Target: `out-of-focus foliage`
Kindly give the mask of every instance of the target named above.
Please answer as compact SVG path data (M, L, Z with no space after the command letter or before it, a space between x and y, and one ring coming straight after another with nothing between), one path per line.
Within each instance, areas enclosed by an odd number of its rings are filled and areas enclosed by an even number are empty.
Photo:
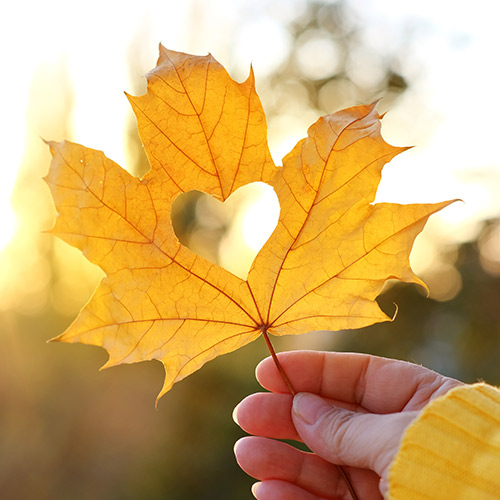
M273 89L273 100L265 103L268 114L276 114L285 113L290 105L308 106L325 113L329 113L348 104L366 103L382 97L387 106L409 86L399 67L401 55L396 47L382 54L367 41L363 27L359 25L346 1L326 2L313 0L307 3L307 8L291 21L288 28L292 36L292 47L285 62L270 77L266 85Z

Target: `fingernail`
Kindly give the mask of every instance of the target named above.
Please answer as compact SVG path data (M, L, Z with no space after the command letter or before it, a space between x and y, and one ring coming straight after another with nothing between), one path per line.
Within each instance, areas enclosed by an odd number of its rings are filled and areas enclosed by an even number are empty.
M380 479L379 484L379 490L385 498L388 493L389 487L388 481L386 477L384 477Z
M234 408L234 409L232 413L232 418L234 422L238 425L239 425L237 418L238 407L240 406L241 402Z
M312 425L316 422L319 416L323 413L325 405L327 404L322 398L316 395L308 393L299 393L294 397L293 404L293 411L295 415L308 425Z
M257 495L258 490L260 485L261 485L261 482L257 482L252 485L251 490L252 493L255 498L258 498Z

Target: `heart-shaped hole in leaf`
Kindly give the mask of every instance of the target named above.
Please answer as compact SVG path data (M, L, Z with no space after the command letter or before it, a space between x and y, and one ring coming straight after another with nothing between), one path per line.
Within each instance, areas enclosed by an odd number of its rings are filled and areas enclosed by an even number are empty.
M246 279L252 263L259 251L275 229L279 218L280 205L274 189L265 183L257 182L241 187L223 203L202 191L189 191L178 196L172 206L172 224L176 235L181 243L200 256L223 267L241 278Z

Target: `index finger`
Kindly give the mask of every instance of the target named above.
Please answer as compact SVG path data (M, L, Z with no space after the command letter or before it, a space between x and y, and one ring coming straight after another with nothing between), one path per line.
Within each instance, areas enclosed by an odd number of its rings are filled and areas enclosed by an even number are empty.
M356 353L308 351L291 351L278 354L279 361L292 384L296 392L310 392L340 403L346 403L376 413L390 413L399 411L420 409L427 404L430 399L461 383L440 375L433 371L412 363ZM274 392L287 394L288 390L271 357L264 359L257 367L256 372L258 380L264 388Z

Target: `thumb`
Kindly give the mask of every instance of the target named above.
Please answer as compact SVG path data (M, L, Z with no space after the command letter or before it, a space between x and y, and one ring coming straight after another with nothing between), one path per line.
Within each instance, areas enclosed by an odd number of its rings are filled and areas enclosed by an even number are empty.
M333 405L319 396L308 393L299 393L294 397L292 416L296 429L302 440L313 452L332 463L374 470L381 478L386 479L388 468L396 454L401 439L405 429L416 416L418 412L411 412L387 414L376 414L355 412Z

